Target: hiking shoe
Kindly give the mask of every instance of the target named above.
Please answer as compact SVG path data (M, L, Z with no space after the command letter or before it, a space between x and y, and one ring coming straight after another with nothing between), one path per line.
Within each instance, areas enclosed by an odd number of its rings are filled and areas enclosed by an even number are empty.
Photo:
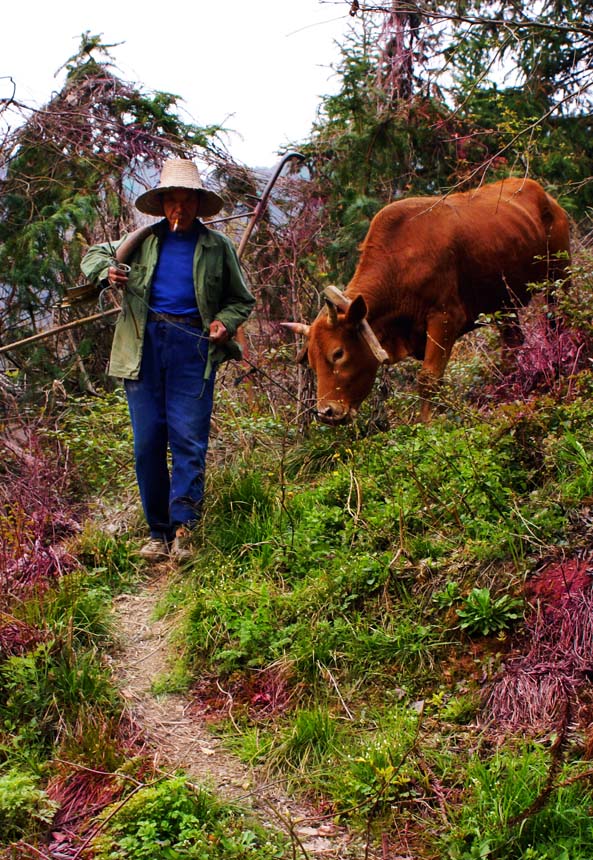
M194 549L191 532L187 527L181 526L176 529L176 534L171 546L171 557L179 562L184 562L193 558L194 554Z
M152 538L139 550L139 556L144 559L150 562L157 562L169 560L170 556L169 547L165 540L156 538Z

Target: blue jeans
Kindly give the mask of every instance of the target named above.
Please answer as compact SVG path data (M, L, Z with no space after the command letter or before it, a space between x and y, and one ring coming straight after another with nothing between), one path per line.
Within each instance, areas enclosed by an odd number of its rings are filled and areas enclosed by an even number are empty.
M208 380L203 380L209 343L201 329L162 321L148 321L146 327L142 361L138 380L124 380L133 431L136 473L143 509L152 537L171 540L178 525L194 526L200 517L204 490L205 466L213 401L214 370ZM168 448L171 454L171 471L168 466Z

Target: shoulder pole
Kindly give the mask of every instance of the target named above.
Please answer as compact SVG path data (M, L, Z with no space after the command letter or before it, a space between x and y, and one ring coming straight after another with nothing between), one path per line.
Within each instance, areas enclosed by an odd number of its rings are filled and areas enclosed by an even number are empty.
M0 346L0 354L21 346L26 345L76 327L80 325L89 323L107 317L114 315L120 312L122 308L116 307L84 317L70 321L64 324L17 341L6 345Z

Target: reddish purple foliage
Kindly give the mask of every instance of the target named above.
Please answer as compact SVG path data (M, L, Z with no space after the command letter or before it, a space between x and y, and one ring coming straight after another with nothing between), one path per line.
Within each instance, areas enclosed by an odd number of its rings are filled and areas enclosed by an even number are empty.
M225 683L223 691L217 678L204 676L193 688L194 699L193 710L203 718L217 720L235 710L245 712L254 720L263 720L286 712L292 707L294 699L299 689L292 678L290 668L283 664L274 664L264 669L247 671L243 674L237 673Z
M38 644L45 638L42 631L11 616L5 615L0 615L0 660L6 658L13 656L22 656Z
M584 367L591 348L584 334L561 324L554 326L541 309L537 309L522 322L523 343L508 354L511 365L508 371L501 370L497 380L479 392L478 400L505 402L524 399L533 392L551 392L564 393L566 389L566 380Z
M484 716L487 722L509 731L520 729L535 731L548 731L558 728L579 702L580 692L589 685L593 670L593 598L591 573L593 569L591 561L573 559L548 566L527 584L526 590L532 609L526 620L523 645L510 656L500 674L488 688L484 708Z
M0 440L0 605L8 606L13 599L21 597L32 589L44 588L49 582L72 568L75 561L62 546L63 539L75 533L79 528L76 506L71 497L69 465L55 451L46 450L34 430L21 424L9 424Z
M106 752L117 753L117 757L110 765L106 762L94 762L92 767L65 760L58 760L57 772L47 787L48 796L60 805L54 818L48 852L52 858L81 857L81 847L86 841L90 832L100 824L96 817L108 806L122 799L125 791L126 779L119 770L110 771L110 767L116 768L123 760L134 760L134 770L127 775L130 781L136 785L155 779L154 763L142 728L125 714L117 723L105 722L100 728L104 734L104 748Z

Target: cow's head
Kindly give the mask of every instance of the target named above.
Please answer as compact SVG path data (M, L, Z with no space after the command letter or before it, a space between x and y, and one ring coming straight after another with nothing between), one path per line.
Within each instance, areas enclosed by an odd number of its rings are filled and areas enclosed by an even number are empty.
M380 344L366 320L367 308L364 298L360 295L352 301L334 287L329 287L325 290L326 306L310 326L299 323L282 323L287 327L307 337L307 344L301 358L306 358L317 377L317 413L320 420L327 424L336 425L350 421L356 414L359 406L371 391L379 365L389 361L389 357Z

